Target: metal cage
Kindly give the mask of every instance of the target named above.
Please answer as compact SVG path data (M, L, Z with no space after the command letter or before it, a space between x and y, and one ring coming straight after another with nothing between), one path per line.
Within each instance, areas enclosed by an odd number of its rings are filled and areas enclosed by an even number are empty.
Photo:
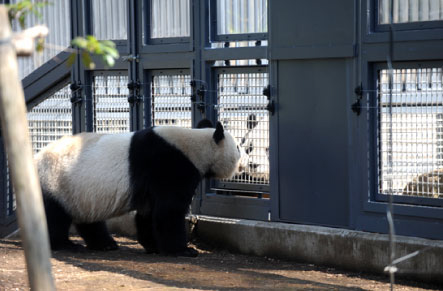
M71 91L68 84L67 84L34 106L27 114L30 138L34 154L53 141L57 140L63 136L72 134L72 128ZM0 217L5 223L11 225L11 230L15 229L15 223L16 201L9 173L8 160L5 152L1 150L3 164L5 165L2 172L3 177L2 192L0 199L0 207L2 207L0 213L4 213L4 218ZM3 230L7 234L10 230L6 226ZM0 227L0 234L3 232Z
M378 72L378 129L379 176L378 183L379 193L391 195L436 198L443 198L443 99L442 68L409 68L411 69L393 69L392 94L390 94L389 83L389 70L383 69Z
M216 106L218 119L233 136L248 155L249 157L246 170L242 173L236 175L231 179L222 180L214 182L213 189L218 193L236 193L236 195L257 195L257 192L261 196L269 191L269 113L267 109L268 99L263 93L264 88L269 84L268 73L261 69L223 69L217 70L217 102Z
M192 105L191 99L192 89L190 84L191 78L189 74L174 72L160 71L162 72L154 72L151 79L151 122L152 126L169 125L192 128L192 113L191 109Z
M107 133L111 133L128 132L130 129L130 120L129 105L128 101L129 91L127 86L128 82L128 78L125 74L118 72L113 72L111 73L98 73L93 76L93 90L92 94L93 102L93 128L94 132Z

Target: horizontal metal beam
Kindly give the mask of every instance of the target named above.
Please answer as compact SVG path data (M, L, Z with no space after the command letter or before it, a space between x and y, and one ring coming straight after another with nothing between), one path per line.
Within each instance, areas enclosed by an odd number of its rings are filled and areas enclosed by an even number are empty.
M310 45L302 46L284 47L280 47L274 46L269 52L269 60L285 60L308 59L319 59L342 58L350 58L355 56L356 52L355 45L351 44L336 45L330 44L332 45Z
M67 60L70 54L66 52L61 52L43 65L35 70L22 81L22 83L25 95L25 99L27 104L32 102L38 97L47 91L52 89L55 86L53 85L61 82L68 77L71 71L71 67L67 65Z
M218 41L252 41L263 40L267 40L268 36L267 33L251 33L247 34L219 34L214 36L213 40Z
M140 62L143 69L170 69L189 68L191 67L193 58L195 53L189 52L185 53L181 52L182 53L166 53L152 54L142 55Z
M268 46L258 46L256 47L248 47L226 48L222 48L206 49L202 52L204 61L228 60L236 60L259 59L267 59Z
M443 42L439 41L422 41L418 42L395 42L393 48L393 61L412 61L439 60L443 59ZM383 44L365 44L362 48L362 55L365 61L372 62L386 62L389 51L389 43L385 43Z
M213 195L206 195L203 200L199 213L203 214L224 217L241 218L245 219L268 220L268 216L270 209L270 199L265 199L251 198L235 196Z

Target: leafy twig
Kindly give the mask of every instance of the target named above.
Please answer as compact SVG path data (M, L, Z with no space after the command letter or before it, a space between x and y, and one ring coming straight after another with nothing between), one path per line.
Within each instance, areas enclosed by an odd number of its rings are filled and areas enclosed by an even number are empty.
M85 37L77 37L71 41L71 45L80 49L81 53L82 60L86 67L90 69L95 69L95 64L92 59L91 54L101 56L103 62L106 66L111 67L115 65L115 60L119 58L119 54L114 42L107 40L98 40L93 36L89 35ZM68 60L68 65L72 65L75 62L76 54L72 53Z

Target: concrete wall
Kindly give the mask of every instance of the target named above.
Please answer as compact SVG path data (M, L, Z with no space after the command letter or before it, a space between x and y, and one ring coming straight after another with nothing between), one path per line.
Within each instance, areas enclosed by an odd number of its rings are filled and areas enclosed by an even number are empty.
M236 252L260 256L267 256L320 265L332 266L345 269L378 273L383 273L385 268L389 263L389 235L371 233L335 228L244 220L228 219L204 216L199 216L195 219L197 224L195 229L197 237L211 244L218 245ZM410 237L396 236L396 259L415 252L419 251L418 255L402 262L397 265L398 271L396 275L406 276L411 279L443 283L443 241L436 241Z

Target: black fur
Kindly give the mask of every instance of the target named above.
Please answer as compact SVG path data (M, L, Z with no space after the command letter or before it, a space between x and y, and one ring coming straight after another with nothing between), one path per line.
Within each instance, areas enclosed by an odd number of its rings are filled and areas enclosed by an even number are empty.
M99 222L89 223L76 224L76 228L79 234L84 240L88 248L94 250L106 251L107 250L115 250L119 248L116 243L112 237L109 233L106 224L103 220Z
M218 144L223 138L224 140L224 129L221 123L219 122L217 122L216 129L213 136L214 139L216 144Z
M135 133L132 138L129 151L130 184L132 185L132 206L137 211L136 222L139 242L144 246L147 252L156 252L169 255L190 256L197 256L196 250L187 248L187 244L185 228L185 216L188 211L192 198L199 183L202 178L198 170L184 154L159 136L151 129L146 129Z
M48 193L43 190L43 198L46 215L51 248L53 250L68 249L72 249L76 250L82 248L81 246L76 244L69 240L69 230L72 223L72 216L65 210L63 206ZM85 224L76 224L76 227L79 234L84 240L89 249L98 250L114 250L119 248L108 232L105 222L95 222L97 223Z
M72 218L65 210L61 204L49 195L43 191L43 200L45 208L48 229L50 241L51 249L55 250L69 248L73 247L73 243L69 239L69 228L72 222Z
M198 123L196 128L212 128L213 126L212 122L210 120L206 119L203 119Z

